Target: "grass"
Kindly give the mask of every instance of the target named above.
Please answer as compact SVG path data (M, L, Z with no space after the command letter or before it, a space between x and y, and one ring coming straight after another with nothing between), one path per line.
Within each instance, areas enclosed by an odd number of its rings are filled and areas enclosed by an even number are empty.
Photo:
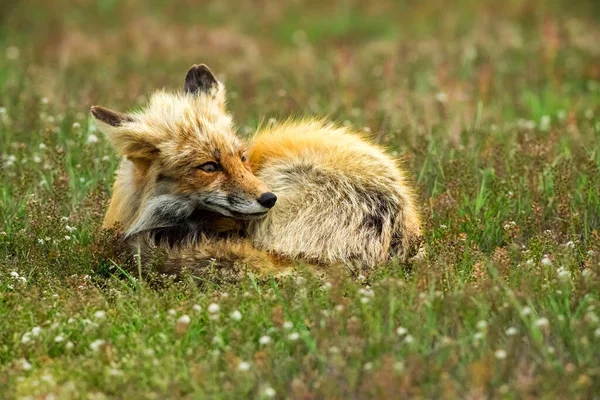
M0 398L292 398L592 398L600 392L600 128L600 9L595 1L511 1L498 5L462 0L453 7L442 1L418 2L293 2L209 1L199 5L158 1L20 1L0 5ZM323 282L300 270L297 278L259 283L249 277L235 287L204 280L199 287L192 277L153 285L123 270L119 260L112 259L112 235L99 229L118 161L89 118L89 107L94 103L124 110L141 106L151 91L161 87L179 88L190 64L206 62L228 86L231 110L244 136L262 121L292 115L323 115L365 130L403 159L419 191L426 228L427 260L410 268L390 262L359 282L335 273Z

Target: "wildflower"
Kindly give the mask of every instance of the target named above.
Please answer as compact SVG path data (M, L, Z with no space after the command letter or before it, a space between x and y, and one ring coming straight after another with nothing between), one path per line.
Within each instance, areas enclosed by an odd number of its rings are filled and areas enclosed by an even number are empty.
M263 336L261 336L259 340L259 344L264 345L266 345L270 343L271 342L271 338L269 336L265 335Z
M410 344L414 342L414 337L411 335L406 335L404 339L404 341L406 344Z
M514 327L509 327L506 331L506 335L509 336L513 336L517 334L518 333L518 329Z
M295 341L299 339L299 334L297 332L293 332L288 335L288 339L291 341Z
M494 354L496 358L497 359L502 360L506 358L507 357L507 353L505 350L499 349L500 350L496 350Z
M120 370L116 368L112 368L110 369L109 370L109 374L112 376L119 376L123 375L123 372Z
M540 123L540 128L542 131L546 131L549 130L550 126L551 120L550 116L547 115L543 115L541 118Z
M101 160L104 161L110 161L110 156L106 155L102 157Z
M13 61L17 60L20 56L20 51L18 47L14 46L10 46L6 48L5 53L7 59Z
M330 282L326 282L321 286L321 290L326 291L332 288L332 284Z
M526 316L530 314L531 314L531 309L527 306L526 306L522 308L521 313L522 316Z
M238 364L238 370L244 372L249 371L250 367L250 365L248 362L242 361Z
M478 341L479 340L483 339L484 335L482 332L478 332L474 334L474 340Z
M170 309L167 311L168 315L175 316L177 314L176 311L177 310L171 309Z
M31 340L31 333L29 332L25 332L27 333L24 333L21 339L21 342L24 344L26 344L30 342Z
M568 241L565 245L565 247L572 249L575 247L574 242L572 241Z
M406 335L408 331L407 330L407 329L401 326L396 329L396 333L398 336L402 336Z
M42 160L39 155L38 156L37 154L33 156L33 160L34 162L39 164L39 162L40 164Z
M99 310L94 313L94 317L99 320L103 319L107 316L106 315L105 311Z
M220 307L219 305L215 303L211 303L208 307L208 311L209 313L214 314L218 313L220 311Z
M368 362L363 365L363 370L368 371L372 370L373 366L373 363L372 362Z
M59 334L59 335L55 337L54 341L57 343L63 342L65 340L65 336L61 334Z
M401 372L403 371L405 367L404 362L400 361L398 361L394 363L394 370L397 372Z
M487 327L487 322L483 320L479 320L476 325L477 329L481 330L485 330Z
M183 315L177 320L177 324L187 325L191 322L191 318L187 315Z
M600 328L597 328L594 332L594 336L598 338L600 338Z
M370 299L367 297L362 297L361 299L361 303L366 304L370 302Z
M71 233L75 231L76 229L77 231L76 227L72 227L68 225L65 226L65 227L67 231Z
M32 328L31 333L34 337L38 337L42 330L42 328L38 326Z
M230 318L236 321L240 321L242 319L242 315L240 311L239 310L235 310L230 314Z
M64 238L67 242L68 241L71 239L71 236L67 235L65 235Z
M276 392L272 387L268 386L264 389L264 395L269 398L271 398L275 397L276 393Z
M38 244L42 245L44 244L44 240L42 238L38 238L40 239L37 239Z
M74 344L70 341L66 343L65 348L68 350L72 350L74 348Z
M293 328L293 323L290 321L285 321L283 324L283 328L287 330L289 330Z
M89 134L87 138L87 144L93 144L98 142L99 140L97 136L93 134Z
M202 311L202 307L200 305L196 304L192 306L192 309L196 312L200 312Z
M106 343L105 340L99 339L98 339L89 344L90 348L90 349L96 352Z
M547 318L543 317L541 318L539 318L535 323L536 326L541 327L545 327L549 326L549 321Z
M19 360L19 361L23 370L27 371L32 369L32 365L25 359L23 358Z
M551 266L552 264L552 263L551 259L547 256L545 255L541 260L541 264L545 266Z
M568 281L571 277L571 272L563 267L559 267L557 270L557 273L558 279L564 282L564 281Z
M75 122L72 124L72 128L75 130L76 130L80 128L81 128L81 126L79 122Z
M10 274L13 278L17 279L21 276L15 271L12 271Z
M442 92L438 92L437 94L436 92L435 98L438 102L442 103L446 103L448 99L448 97L446 93Z

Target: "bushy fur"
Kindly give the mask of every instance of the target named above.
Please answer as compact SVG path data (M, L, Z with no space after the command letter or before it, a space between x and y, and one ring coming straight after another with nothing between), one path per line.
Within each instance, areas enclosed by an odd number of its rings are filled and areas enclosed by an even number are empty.
M421 233L420 220L415 204L414 193L399 165L381 149L348 128L337 127L328 122L316 120L291 121L259 131L253 139L249 152L253 171L278 197L278 204L264 219L250 222L248 235L257 248L294 258L327 263L340 263L371 267L396 256L405 261L418 250Z
M161 253L166 272L189 268L195 272L215 263L223 268L238 271L244 267L270 274L287 270L291 260L303 260L321 266L341 264L354 268L369 268L395 257L405 260L416 253L420 243L421 227L414 194L401 167L385 151L349 129L318 120L289 121L260 130L255 135L247 152L233 130L231 117L226 113L224 88L205 66L194 66L186 78L185 93L156 92L143 111L129 115L98 107L93 107L92 112L118 153L124 157L117 175L110 206L103 225L108 228L117 225L134 247L141 247L146 256ZM267 214L255 199L270 189L279 197L275 206ZM219 173L198 171L198 165L213 159L223 167Z

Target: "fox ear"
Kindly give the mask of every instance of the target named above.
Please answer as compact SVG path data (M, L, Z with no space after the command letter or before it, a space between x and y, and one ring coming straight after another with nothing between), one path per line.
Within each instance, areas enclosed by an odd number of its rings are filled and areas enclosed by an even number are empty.
M121 126L125 122L131 122L135 120L132 116L100 106L92 106L91 111L92 115L98 120L103 122L111 126L116 127Z
M197 63L190 68L186 76L184 86L184 91L191 94L200 93L198 92L210 93L214 90L218 90L221 85L209 68L204 64L197 65Z
M152 141L152 136L138 131L135 126L127 126L126 123L137 121L134 116L111 110L101 106L94 106L90 109L93 115L101 123L99 127L103 132L118 154L126 157L132 160L151 160L159 151Z

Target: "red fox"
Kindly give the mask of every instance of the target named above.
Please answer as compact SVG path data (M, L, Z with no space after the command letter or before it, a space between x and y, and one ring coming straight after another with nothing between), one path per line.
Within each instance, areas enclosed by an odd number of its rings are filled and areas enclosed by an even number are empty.
M105 228L117 227L129 238L143 245L141 252L164 251L166 269L172 272L186 268L195 271L212 263L239 270L245 266L258 272L276 273L288 267L293 260L301 260L314 265L342 264L354 269L367 269L395 257L406 262L420 247L421 224L414 193L398 163L383 150L355 132L321 120L304 119L286 122L258 130L247 148L235 134L231 117L225 109L225 89L206 65L194 65L186 75L183 93L155 92L144 111L126 114L95 105L90 111L119 155L123 156L104 223Z

